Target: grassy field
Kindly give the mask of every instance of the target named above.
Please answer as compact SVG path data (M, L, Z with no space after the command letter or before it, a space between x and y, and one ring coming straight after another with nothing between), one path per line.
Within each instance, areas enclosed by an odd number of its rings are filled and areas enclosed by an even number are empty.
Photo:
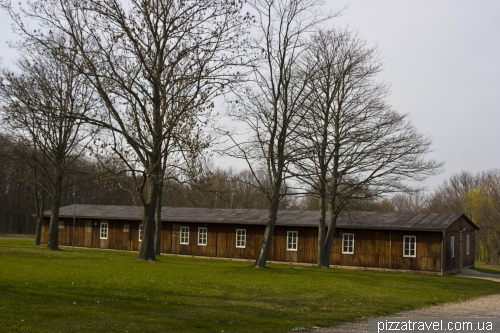
M323 270L310 267L283 265L271 265L266 269L254 269L252 263L167 256L161 256L157 262L142 262L135 260L137 253L86 249L51 251L33 245L30 239L0 238L0 332L285 332L302 327L325 326L361 318L378 317L401 310L500 292L500 283L449 276L440 276L336 269Z

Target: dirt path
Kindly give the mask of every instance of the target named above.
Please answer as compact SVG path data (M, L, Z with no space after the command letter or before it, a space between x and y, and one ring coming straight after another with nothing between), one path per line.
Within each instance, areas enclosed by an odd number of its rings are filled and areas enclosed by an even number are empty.
M406 311L394 314L388 317L413 318L496 318L500 317L500 285L498 294L486 296L455 303L448 303L414 310ZM338 326L327 328L319 328L307 332L320 333L364 333L368 332L368 326L367 321L342 324ZM500 282L500 275L483 273L470 269L463 269L459 275L468 278L473 278L486 279Z

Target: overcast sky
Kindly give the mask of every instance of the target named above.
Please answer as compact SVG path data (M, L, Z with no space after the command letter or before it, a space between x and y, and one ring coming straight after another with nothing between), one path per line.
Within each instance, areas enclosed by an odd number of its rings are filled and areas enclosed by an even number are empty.
M410 114L415 127L433 139L433 152L430 157L445 162L445 171L440 175L430 178L426 183L431 190L452 175L463 170L477 172L500 167L500 1L420 0L342 0L338 1L327 1L329 7L334 10L346 7L341 16L333 21L334 25L355 30L371 45L376 45L385 64L380 79L393 87L389 102L398 110ZM15 57L5 43L13 38L7 16L0 12L0 53L3 65L10 65Z
M356 31L372 45L376 45L385 64L381 79L391 85L390 103L399 111L409 113L415 126L433 139L433 150L431 157L445 162L445 171L438 176L430 178L426 183L431 190L450 176L463 170L477 172L500 167L500 1L411 0L351 0L347 1L327 1L332 9L347 7L340 18L333 20L337 26L347 26Z

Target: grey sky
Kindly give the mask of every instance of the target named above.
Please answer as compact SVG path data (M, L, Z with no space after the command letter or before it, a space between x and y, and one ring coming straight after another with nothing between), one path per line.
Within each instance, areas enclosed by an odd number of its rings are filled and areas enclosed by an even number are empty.
M392 90L389 102L399 111L409 113L415 126L432 138L434 151L430 157L445 162L445 172L428 180L426 184L432 189L450 176L463 170L477 172L500 167L500 76L500 1L414 0L341 0L328 2L327 6L333 10L348 6L340 17L333 21L334 25L355 30L371 45L376 45L385 64L380 80L391 84ZM10 65L15 57L4 42L13 38L7 16L2 10L0 14L0 55L3 59L3 65Z
M385 64L381 79L391 84L390 103L399 111L409 113L415 126L432 138L434 151L430 156L445 162L445 172L428 180L426 184L432 189L450 176L463 170L476 172L500 167L500 1L414 0L410 1L390 0L352 0L348 1L329 1L327 5L333 9L347 7L340 18L335 19L335 25L343 27L348 26L359 33L371 45L376 45Z

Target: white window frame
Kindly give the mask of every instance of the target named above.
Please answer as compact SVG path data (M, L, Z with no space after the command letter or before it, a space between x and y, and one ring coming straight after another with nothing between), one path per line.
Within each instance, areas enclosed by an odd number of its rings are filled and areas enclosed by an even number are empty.
M455 238L456 237L452 236L450 238L450 246L451 254L451 258L454 258L455 256L455 250L454 252L455 246Z
M180 231L180 244L187 245L189 244L189 227L187 226L181 226Z
M416 256L416 247L417 243L416 240L416 236L412 235L404 235L403 238L403 257L408 257L415 258ZM408 248L408 252L407 249L407 243L409 244ZM413 247L412 249L412 245L413 243Z
M100 239L108 239L109 225L109 223L107 222L100 222Z
M470 253L470 236L468 233L466 236L466 255L469 255Z
M208 232L206 227L199 227L198 230L198 245L201 246L207 246L207 234Z
M139 242L142 242L143 238L144 229L143 228L143 224L140 224L139 227Z
M352 233L343 233L342 236L342 253L345 254L354 254L354 234Z
M298 231L287 231L287 251L297 251L298 247Z
M245 248L246 246L246 229L236 229L236 248Z

